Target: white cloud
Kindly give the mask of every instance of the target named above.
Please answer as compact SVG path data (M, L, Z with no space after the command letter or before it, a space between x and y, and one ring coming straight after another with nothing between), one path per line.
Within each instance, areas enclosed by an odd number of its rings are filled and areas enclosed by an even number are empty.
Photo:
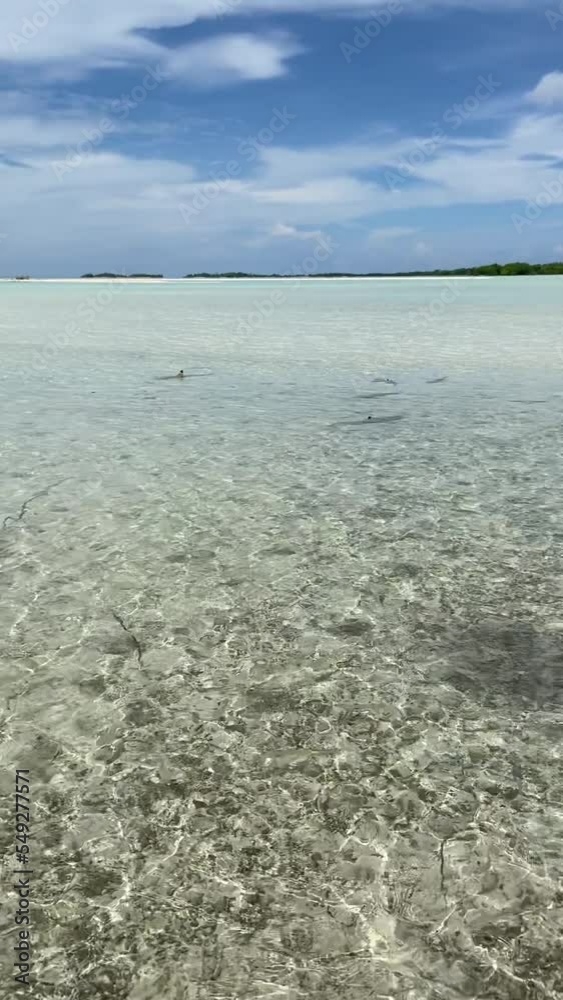
M166 72L176 78L184 78L203 84L213 84L230 80L260 80L278 77L287 73L287 60L303 51L302 47L294 42L287 33L279 33L271 36L260 36L248 34L232 34L213 38L177 49L166 58Z
M77 0L2 0L0 15L0 62L27 65L35 64L49 67L51 74L66 78L82 75L93 68L154 63L168 58L169 50L147 37L146 30L187 26L198 20L213 21L220 14L227 14L226 20L236 23L237 16L255 12L270 14L279 12L308 13L345 13L361 19L363 9L367 18L374 5L372 0L110 0L84 2ZM402 0L403 13L462 8L511 10L532 5L536 0ZM260 59L255 50L251 60L264 74L271 58L265 51ZM231 68L240 69L240 59L232 49L227 57ZM277 65L274 56L271 65ZM180 70L185 68L181 59Z
M73 121L45 120L31 116L8 116L0 119L0 147L5 150L16 150L22 155L29 151L34 151L41 148L52 149L77 140L77 132L76 125Z
M294 226L288 226L281 223L277 223L273 228L271 234L273 237L280 238L291 237L296 235L297 231Z
M438 242L427 222L419 240L413 223L412 210L431 209L439 227L440 209L471 205L505 205L503 226L514 252L516 236L511 220L512 202L526 203L551 186L550 205L563 204L563 186L552 183L561 176L563 153L563 113L523 113L491 139L473 136L472 145L461 145L459 132L441 142L433 152L415 165L399 191L392 191L384 181L384 166L416 145L416 137L382 133L373 140L296 149L271 145L259 149L253 162L242 164L240 174L215 186L205 171L164 157L141 159L111 151L112 135L103 146L86 152L78 166L57 176L50 162L66 157L66 151L92 123L92 109L69 102L57 114L40 113L26 97L12 94L5 114L0 105L0 147L6 155L0 169L3 199L0 229L8 235L0 247L0 271L31 271L30 248L37 247L44 260L66 261L66 271L112 268L120 261L130 260L131 269L183 269L206 269L197 256L202 246L210 246L206 266L239 267L243 246L255 246L254 268L262 266L262 251L291 259L299 242L333 231L335 226L349 226L349 245L365 253L428 255L438 261ZM549 206L532 232L540 245L540 229L554 219ZM187 222L180 212L181 204L197 206ZM358 226L371 229L371 236L358 240ZM482 231L483 258L490 253L486 234ZM136 257L138 246L147 246L148 259ZM80 256L86 249L97 255L95 261ZM24 159L28 170L8 166ZM393 225L383 225L391 212Z
M295 186L280 188L260 187L256 193L257 200L264 204L291 206L307 206L311 208L318 206L325 208L335 207L343 202L349 205L364 203L378 190L375 185L357 179L351 176L334 176L327 178L314 179Z
M563 73L555 71L544 75L537 85L527 96L529 101L538 105L549 106L556 104L563 104Z
M299 230L296 226L291 226L281 223L277 223L271 231L271 237L275 238L304 240L315 239L320 239L323 235L320 230Z

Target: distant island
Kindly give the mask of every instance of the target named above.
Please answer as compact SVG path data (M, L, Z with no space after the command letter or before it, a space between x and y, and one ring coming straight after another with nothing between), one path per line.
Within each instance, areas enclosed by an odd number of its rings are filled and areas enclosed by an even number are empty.
M474 267L448 270L444 269L438 269L431 271L417 271L386 273L382 272L359 273L349 272L342 272L293 274L262 274L242 272L229 272L215 273L203 272L184 275L185 279L216 279L220 278L237 279L244 279L293 278L297 277L312 278L364 278L423 277L522 276L531 275L563 275L563 262L556 262L544 264L531 264L523 262L512 262L503 265L496 263Z
M362 278L378 278L382 279L401 278L495 277L538 276L563 275L563 261L539 264L516 261L503 264L495 263L465 268L406 271L394 272L336 272L304 273L296 269L289 273L259 273L238 271L189 273L180 278L171 280L213 279L284 279L307 278L311 279ZM89 272L81 275L80 279L51 279L55 280L160 280L166 280L163 274L141 272L128 274L109 272L94 273ZM19 275L4 280L21 281L34 280L27 275Z
M97 279L104 278L127 279L161 279L165 276L162 274L150 274L140 273L125 275L105 272L97 274L89 273L81 275L81 279Z

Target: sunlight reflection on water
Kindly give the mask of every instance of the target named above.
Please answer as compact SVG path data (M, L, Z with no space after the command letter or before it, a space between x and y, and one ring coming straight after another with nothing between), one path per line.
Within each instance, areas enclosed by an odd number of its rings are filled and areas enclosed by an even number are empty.
M285 997L354 998L377 996L469 998L493 977L495 998L555 997L562 986L557 955L557 881L561 874L560 837L563 619L561 614L562 412L562 279L465 281L455 303L427 319L442 282L307 282L254 329L248 319L268 296L270 281L125 287L65 346L45 350L93 291L81 285L0 285L3 455L0 473L1 521L4 763L33 769L38 816L35 849L49 859L37 960L45 982L66 984L44 997L66 997L86 964L80 940L87 939L96 971L88 996L160 997L166 989L191 998L258 997L265 981ZM159 381L182 367L207 378ZM386 392L378 376L397 381Z

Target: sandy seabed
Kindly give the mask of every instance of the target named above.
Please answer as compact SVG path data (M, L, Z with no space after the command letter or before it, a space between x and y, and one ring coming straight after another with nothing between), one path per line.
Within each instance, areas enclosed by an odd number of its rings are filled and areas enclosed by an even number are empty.
M0 290L3 459L0 469L0 789L0 838L7 891L0 932L8 951L15 943L13 775L18 766L31 771L33 1000L561 1000L563 993L563 771L561 764L563 725L563 366L560 353L563 286L528 280L465 282L456 302L428 320L429 284L315 283L298 291L256 329L237 323L254 309L257 283L180 282L166 290L126 287L77 334L38 369L31 363L88 291L51 282ZM191 380L159 379L182 366L212 375ZM388 375L395 387L372 381Z

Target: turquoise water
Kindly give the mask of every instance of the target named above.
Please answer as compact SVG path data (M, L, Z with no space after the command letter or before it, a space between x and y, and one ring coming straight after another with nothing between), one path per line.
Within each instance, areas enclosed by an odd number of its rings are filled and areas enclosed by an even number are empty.
M1 420L0 512L3 790L10 793L14 765L33 771L35 851L35 997L124 1000L261 998L526 1000L561 996L561 769L563 629L561 567L563 367L562 278L462 281L172 282L158 285L0 284ZM6 822L2 839L8 865L13 840ZM198 378L161 380L181 367Z

